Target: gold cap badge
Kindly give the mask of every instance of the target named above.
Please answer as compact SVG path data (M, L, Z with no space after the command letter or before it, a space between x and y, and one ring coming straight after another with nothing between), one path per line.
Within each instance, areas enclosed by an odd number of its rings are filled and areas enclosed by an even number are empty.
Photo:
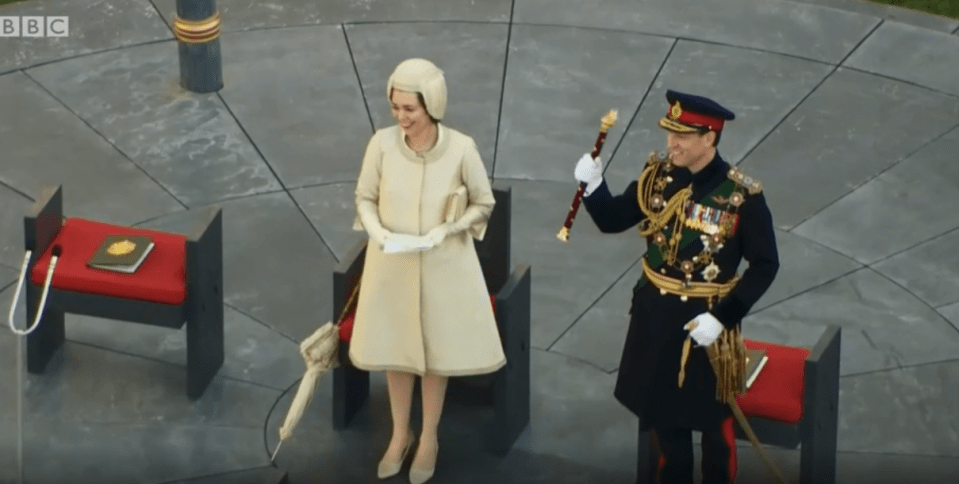
M673 104L673 105L670 110L670 117L673 119L677 119L681 116L682 112L682 110L679 102L678 101Z
M136 245L135 243L129 240L124 240L113 243L109 246L107 250L108 254L115 256L119 256L126 255L130 253L135 249Z

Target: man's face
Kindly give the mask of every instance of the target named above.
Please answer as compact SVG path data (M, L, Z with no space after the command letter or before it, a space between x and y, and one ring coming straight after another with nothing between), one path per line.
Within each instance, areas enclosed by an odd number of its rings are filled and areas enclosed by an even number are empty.
M683 167L691 169L700 168L712 158L709 156L711 152L713 136L708 133L704 135L697 133L677 133L669 131L667 135L667 144L672 164L679 167Z

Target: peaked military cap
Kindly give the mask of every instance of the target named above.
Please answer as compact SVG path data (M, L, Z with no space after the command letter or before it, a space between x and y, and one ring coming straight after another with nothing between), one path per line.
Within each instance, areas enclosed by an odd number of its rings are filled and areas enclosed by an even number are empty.
M699 132L705 129L717 132L723 131L724 121L736 119L734 114L714 101L704 97L667 90L666 97L670 107L666 115L659 122L659 126L667 130L679 133L688 133Z

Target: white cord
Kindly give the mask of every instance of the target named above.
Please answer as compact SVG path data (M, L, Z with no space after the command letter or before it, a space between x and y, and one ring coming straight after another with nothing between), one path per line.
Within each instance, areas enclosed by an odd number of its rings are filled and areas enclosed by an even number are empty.
M18 484L24 484L23 447L23 406L24 394L23 339L37 328L43 313L48 295L53 273L58 259L55 255L51 257L50 263L47 273L41 300L33 323L25 330L18 330L14 322L15 309L25 280L29 262L32 252L28 250L25 255L18 282L8 316L8 324L12 332L22 337L17 339L16 358L18 396L17 394L18 436L18 452L17 456L18 462Z
M40 303L33 323L25 330L18 330L14 322L14 318L16 306L23 286L26 279L26 274L32 251L26 251L20 274L18 284L10 308L8 316L8 324L12 332L20 336L26 336L33 332L37 327L44 311L54 270L58 260L58 256L52 256L48 269Z

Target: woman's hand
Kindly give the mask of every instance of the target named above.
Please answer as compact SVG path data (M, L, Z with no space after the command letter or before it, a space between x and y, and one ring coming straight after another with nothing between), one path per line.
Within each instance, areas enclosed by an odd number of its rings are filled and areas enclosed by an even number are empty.
M373 241L378 244L378 245L382 250L389 239L393 234L387 230L383 229L381 230L375 230L370 232L370 236Z
M434 247L439 245L449 236L451 232L451 228L449 224L443 223L434 228L424 236L425 240L431 243Z

